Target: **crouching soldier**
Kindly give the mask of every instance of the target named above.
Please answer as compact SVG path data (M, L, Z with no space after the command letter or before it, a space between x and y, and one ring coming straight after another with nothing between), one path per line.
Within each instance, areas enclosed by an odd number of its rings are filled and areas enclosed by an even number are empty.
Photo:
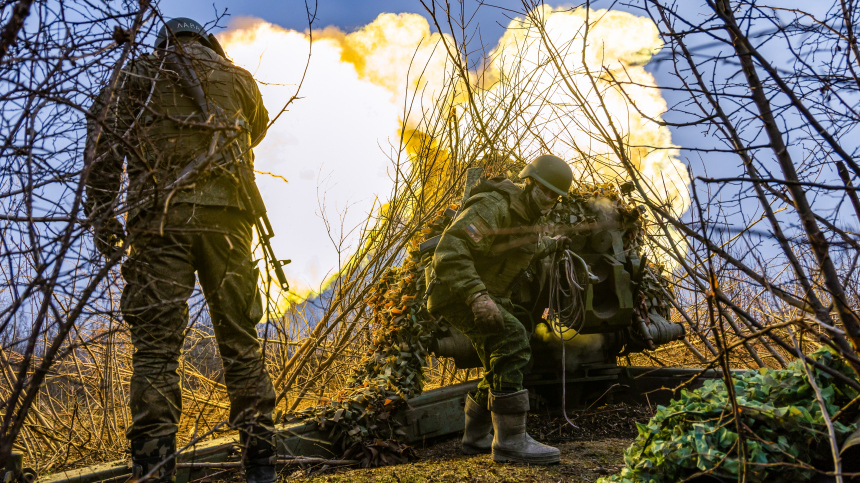
M568 241L563 237L539 237L531 227L554 207L560 196L566 195L572 183L572 170L566 162L552 155L544 155L533 160L520 174L526 183L521 187L502 177L484 180L473 189L461 212L443 234L435 251L433 262L438 284L429 295L428 308L436 316L443 317L471 340L482 362L484 374L474 395L468 395L465 408L465 432L462 442L462 452L469 454L492 452L494 462L510 461L537 464L554 464L560 461L560 450L534 441L526 432L526 420L529 407L528 391L523 388L523 372L531 356L527 330L512 313L511 288L519 275L533 260L548 256Z

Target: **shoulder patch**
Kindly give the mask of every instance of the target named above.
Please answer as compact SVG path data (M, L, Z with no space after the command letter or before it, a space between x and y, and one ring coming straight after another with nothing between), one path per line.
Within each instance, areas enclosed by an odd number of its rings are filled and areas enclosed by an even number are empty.
M465 231L470 238L476 243L479 243L483 238L489 231L489 229L486 225L483 220L477 217L474 221L465 228Z

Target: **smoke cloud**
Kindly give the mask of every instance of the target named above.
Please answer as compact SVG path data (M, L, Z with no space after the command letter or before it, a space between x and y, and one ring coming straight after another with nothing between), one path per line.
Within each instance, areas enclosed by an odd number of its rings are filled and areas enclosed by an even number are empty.
M284 177L287 181L260 173L257 177L276 235L272 242L278 256L293 259L286 272L294 291L301 299L321 290L356 250L361 223L385 201L392 188L387 153L399 143L398 132L416 126L422 112L442 89L448 63L440 35L432 33L425 18L415 14L384 14L356 32L346 33L332 27L314 33L312 56L300 94L256 149L256 170ZM599 88L614 122L632 147L629 153L640 171L654 181L654 190L670 199L674 208L683 211L689 206L686 172L678 159L669 131L647 118L656 119L667 109L650 74L642 67L662 46L652 21L621 12L590 11L588 41L581 41L586 21L585 9L561 10L544 7L538 14L546 18L546 30L570 75L565 79L589 94L586 101L596 104L597 98L583 67L605 78L609 74L634 83L627 91L642 114L631 108L621 93L609 88L607 78ZM589 122L581 106L570 106L570 94L549 63L548 50L538 39L534 26L522 19L514 19L486 64L485 87L478 95L492 100L500 79L527 78L534 84L535 105L560 104L534 115L545 116L534 137L523 140L539 151L538 139L552 139L551 152L571 161L580 178L620 176L619 162L610 149L585 128ZM241 19L219 38L234 62L250 71L258 79L266 106L273 117L287 103L301 80L308 55L308 35L256 19ZM583 172L582 154L602 161L599 174ZM413 103L410 116L403 117L408 101ZM598 122L607 123L609 118L601 113Z

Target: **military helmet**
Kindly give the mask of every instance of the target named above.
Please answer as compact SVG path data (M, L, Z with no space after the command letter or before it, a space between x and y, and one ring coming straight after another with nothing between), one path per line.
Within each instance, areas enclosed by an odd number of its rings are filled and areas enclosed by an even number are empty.
M552 155L542 155L531 161L519 174L519 178L532 178L544 186L550 189L562 197L567 195L573 180L573 174L569 165L562 159Z
M168 39L168 31L174 36L178 36L182 34L191 34L197 37L205 46L210 47L209 43L206 36L206 32L203 26L194 20L186 17L177 17L167 21L160 29L156 39L156 48L162 48Z

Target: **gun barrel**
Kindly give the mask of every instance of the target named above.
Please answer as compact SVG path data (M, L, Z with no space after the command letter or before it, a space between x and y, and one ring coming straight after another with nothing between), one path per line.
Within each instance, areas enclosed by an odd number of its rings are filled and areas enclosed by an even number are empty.
M265 213L262 216L257 216L255 220L255 224L264 253L274 271L280 287L284 292L289 291L289 285L283 269L283 265L290 263L291 259L282 261L276 258L270 240L274 235L269 221Z
M275 270L276 276L279 282L281 289L286 292L290 289L289 285L282 267L282 263L278 260L272 259L273 265Z

